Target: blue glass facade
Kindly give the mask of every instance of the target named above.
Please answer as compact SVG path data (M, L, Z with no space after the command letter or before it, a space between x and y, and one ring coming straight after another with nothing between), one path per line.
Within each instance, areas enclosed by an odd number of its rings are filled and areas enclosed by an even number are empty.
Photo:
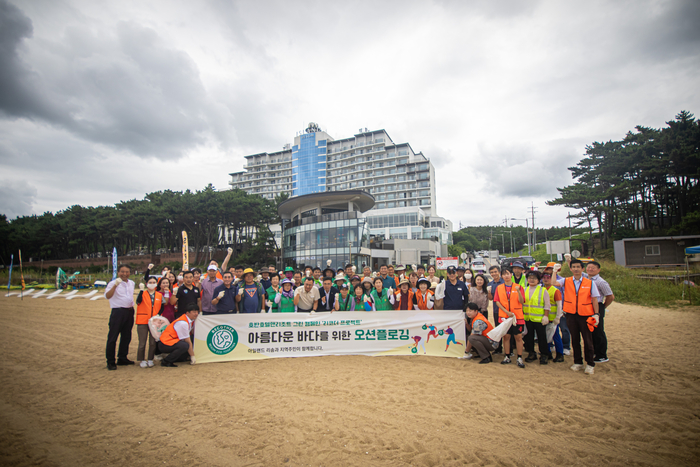
M317 133L313 132L300 136L300 144L292 146L292 196L297 196L326 191L326 140L316 140Z

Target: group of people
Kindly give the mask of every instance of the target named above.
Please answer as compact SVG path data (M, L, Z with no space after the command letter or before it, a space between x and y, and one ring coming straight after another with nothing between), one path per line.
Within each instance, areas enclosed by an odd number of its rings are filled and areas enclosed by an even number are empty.
M157 354L168 354L160 360L162 366L176 366L175 362L188 358L195 363L191 334L194 322L200 314L324 312L410 310L463 310L466 314L465 323L467 335L466 358L478 357L480 363L491 363L494 354L505 353L502 364L509 364L513 359L523 369L526 362L563 362L573 347L574 363L570 369L593 374L596 363L607 361L607 341L604 329L605 308L615 299L609 286L600 276L600 263L589 262L584 273L584 264L567 256L572 277L560 277L561 264L549 263L541 272L536 262L531 269L516 261L510 268L490 267L488 276L462 267L447 267L445 279L436 275L435 266L413 266L410 272L404 266L383 265L375 272L365 265L360 276L354 265L333 269L307 266L302 271L289 267L278 272L274 266L257 271L241 266L227 267L232 252L230 248L221 268L216 261L211 261L204 273L198 267L176 273L165 266L159 276L153 275L153 265L149 265L136 298L136 323L139 342L137 357L141 367L152 367ZM105 295L112 307L106 353L108 370L116 370L117 366L134 364L127 356L134 320L134 282L129 279L131 268L123 264L118 270L118 277L107 285ZM156 314L168 318L169 324L156 343L148 328L148 320ZM511 324L505 337L495 341L489 338L489 332L507 320ZM119 350L115 346L120 335Z

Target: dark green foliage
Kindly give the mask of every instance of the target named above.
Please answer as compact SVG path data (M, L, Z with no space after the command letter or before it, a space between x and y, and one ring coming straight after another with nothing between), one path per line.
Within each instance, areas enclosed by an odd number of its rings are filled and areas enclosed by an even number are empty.
M697 234L700 222L700 121L687 111L681 111L663 130L637 126L635 132L629 132L622 141L595 142L586 147L586 156L574 167L569 168L575 181L573 185L558 189L562 196L547 203L551 205L562 205L580 210L576 215L578 226L587 225L590 231L597 225L603 249L611 247L608 240L640 235L649 236L669 234Z
M174 253L182 251L182 230L188 233L189 246L195 250L190 256L190 264L199 264L208 258L208 247L234 246L234 259L237 252L245 253L247 249L254 248L259 261L265 262L274 255L275 246L266 235L262 246L250 241L251 234L261 229L269 233L268 224L277 220L276 203L240 190L216 191L211 184L202 190L178 192L167 190L147 194L144 199L123 201L113 206L86 207L75 205L55 214L48 212L42 215L26 216L8 221L5 215L0 215L0 262L9 264L10 255L22 249L23 258L46 259L70 259L100 252L104 258L116 246L120 255L138 251L154 255L160 248ZM220 226L227 226L232 233L231 240L220 238Z

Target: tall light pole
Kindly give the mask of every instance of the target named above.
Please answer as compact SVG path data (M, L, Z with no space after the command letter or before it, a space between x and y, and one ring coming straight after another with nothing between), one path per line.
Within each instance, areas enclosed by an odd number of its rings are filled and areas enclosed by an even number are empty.
M529 225L528 218L511 218L508 220L525 220L526 222L526 233L528 249L528 255L531 255L530 238Z

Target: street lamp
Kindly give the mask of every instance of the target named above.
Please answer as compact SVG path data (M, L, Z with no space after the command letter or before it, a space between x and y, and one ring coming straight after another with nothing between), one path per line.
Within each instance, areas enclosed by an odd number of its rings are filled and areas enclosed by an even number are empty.
M509 220L525 220L526 222L526 233L528 248L528 255L531 255L530 238L530 236L528 218L509 218Z

